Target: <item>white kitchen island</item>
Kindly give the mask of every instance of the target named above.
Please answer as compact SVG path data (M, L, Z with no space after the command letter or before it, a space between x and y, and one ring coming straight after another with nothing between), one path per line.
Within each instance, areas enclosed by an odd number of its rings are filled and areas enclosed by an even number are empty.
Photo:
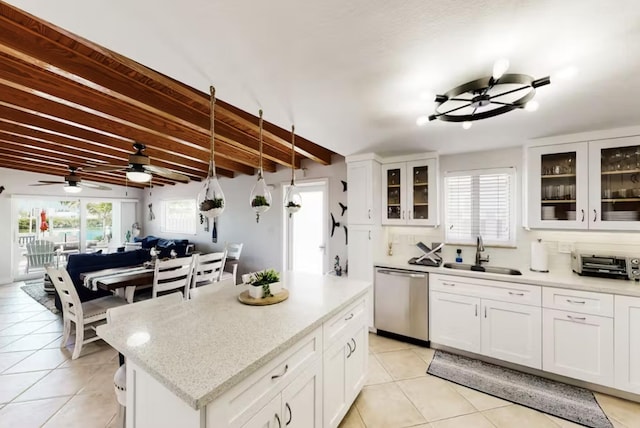
M368 361L368 323L364 300L371 283L332 276L323 276L288 272L283 275L283 285L291 292L288 300L272 306L245 306L236 299L245 286L230 288L202 298L145 310L123 321L97 327L98 335L124 355L127 362L127 428L168 427L335 427L341 421L364 384Z

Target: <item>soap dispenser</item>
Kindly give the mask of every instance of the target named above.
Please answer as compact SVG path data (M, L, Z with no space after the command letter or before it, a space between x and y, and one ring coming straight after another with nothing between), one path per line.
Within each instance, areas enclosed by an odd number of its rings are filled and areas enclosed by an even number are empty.
M462 250L460 249L456 249L456 253L457 253L455 261L458 263L462 263L463 262L462 255Z

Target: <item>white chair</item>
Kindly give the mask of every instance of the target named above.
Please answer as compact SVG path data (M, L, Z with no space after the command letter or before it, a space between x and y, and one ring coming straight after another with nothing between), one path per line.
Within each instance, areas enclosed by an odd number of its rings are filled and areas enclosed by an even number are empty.
M52 264L56 255L55 245L52 241L44 240L36 240L26 244L27 253L26 256L27 260L26 273L31 269L39 267L45 267L49 264Z
M206 254L200 254L194 255L194 269L192 279L192 286L193 288L221 280L222 270L224 267L226 256L226 252L222 252L218 252Z
M136 313L143 309L161 306L166 304L177 303L183 300L181 292L175 292L157 298L112 308L107 311L107 322L110 323L116 322ZM122 364L116 371L114 375L114 387L116 396L119 406L118 416L121 427L125 428L126 408L126 364Z
M63 315L64 330L61 347L65 346L69 338L71 331L71 322L75 323L76 336L72 358L76 360L79 356L83 345L99 339L99 337L95 336L85 340L84 335L85 329L91 329L95 330L95 323L106 320L108 309L120 306L125 305L126 301L120 297L110 296L100 298L81 303L78 294L68 273L65 269L58 269L48 266L46 270L61 300Z
M124 247L124 252L137 250L142 248L142 243L140 242L125 242Z
M240 255L243 247L243 243L225 243L225 250L227 255L221 279L233 278L234 283L237 284L237 272Z
M235 284L232 278L228 278L223 280L212 283L206 286L195 288L190 289L190 299L196 299L206 295L213 294L221 290L226 287L235 286Z
M156 260L155 265L155 269L152 288L152 298L156 298L158 293L182 288L185 298L188 298L188 293L191 286L191 281L193 269L193 256L166 260Z

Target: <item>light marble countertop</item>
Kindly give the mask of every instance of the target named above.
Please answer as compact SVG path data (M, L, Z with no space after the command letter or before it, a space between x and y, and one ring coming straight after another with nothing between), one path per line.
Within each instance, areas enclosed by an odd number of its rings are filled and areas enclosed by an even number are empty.
M570 267L563 268L551 267L549 273L531 272L528 266L502 266L520 270L523 275L509 275L451 269L442 267L431 267L408 264L408 257L392 256L385 256L375 261L375 266L410 270L448 275L461 276L510 282L571 289L640 297L640 282L629 280L600 278L580 275L573 273ZM499 266L499 263L484 264L490 266Z
M278 304L266 306L246 306L237 300L238 295L246 286L231 287L201 298L141 311L134 316L120 322L99 326L96 331L100 337L197 410L202 408L274 358L359 297L364 296L371 286L369 282L339 277L286 272L280 277L291 294L287 300Z

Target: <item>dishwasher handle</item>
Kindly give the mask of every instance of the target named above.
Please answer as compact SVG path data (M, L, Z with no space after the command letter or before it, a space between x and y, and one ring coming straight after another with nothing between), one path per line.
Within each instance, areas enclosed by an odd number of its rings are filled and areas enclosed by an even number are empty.
M384 270L380 269L376 271L381 274L384 274L393 276L397 276L413 278L426 278L426 274L411 273L407 272L388 270Z

